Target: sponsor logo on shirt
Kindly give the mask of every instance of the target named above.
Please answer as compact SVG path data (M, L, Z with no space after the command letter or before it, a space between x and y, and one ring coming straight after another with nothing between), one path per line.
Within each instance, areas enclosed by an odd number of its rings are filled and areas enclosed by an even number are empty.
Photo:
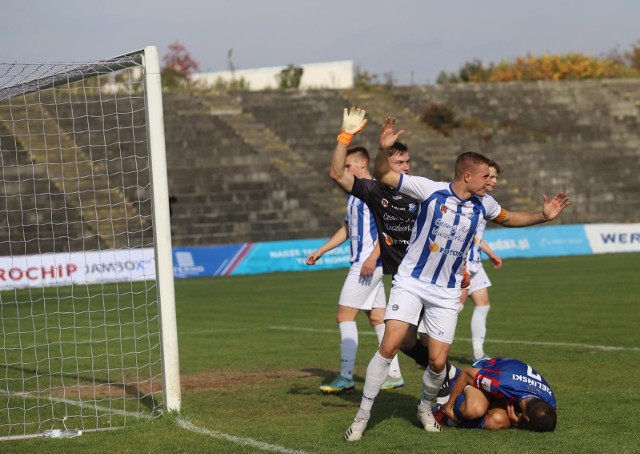
M383 232L383 236L386 244L390 246L394 245L395 244L399 244L408 245L410 241L401 239L395 239L389 235ZM403 226L399 226L397 227L401 227Z
M489 392L491 391L491 382L489 378L485 377L483 377L481 383L482 388L486 391Z
M431 252L436 253L440 253L444 255L452 255L457 257L461 257L463 255L462 252L450 249L444 248L441 247L441 246L434 242L430 242L429 249Z

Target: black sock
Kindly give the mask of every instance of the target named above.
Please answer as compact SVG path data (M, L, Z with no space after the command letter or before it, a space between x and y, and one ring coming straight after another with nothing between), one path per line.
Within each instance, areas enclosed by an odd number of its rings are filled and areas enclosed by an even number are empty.
M411 349L402 352L406 354L406 355L410 357L419 365L425 368L427 367L429 362L429 358L428 349L418 341Z

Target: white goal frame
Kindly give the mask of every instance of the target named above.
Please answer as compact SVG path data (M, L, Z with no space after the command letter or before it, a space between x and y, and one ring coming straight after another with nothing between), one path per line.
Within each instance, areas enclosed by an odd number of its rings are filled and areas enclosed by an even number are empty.
M35 193L33 197L66 198L71 194L78 199L76 208L80 221L69 220L69 225L76 223L81 225L80 229L96 238L102 236L104 228L117 239L110 243L99 239L99 246L79 251L73 249L70 242L58 252L44 248L41 254L12 254L0 258L0 285L4 281L13 281L14 288L0 287L0 319L4 316L4 306L11 307L25 319L16 318L16 326L26 326L27 335L16 331L11 321L0 320L2 330L0 365L0 403L0 430L0 440L35 437L50 429L76 429L86 431L111 429L125 426L129 420L153 419L165 412L178 413L181 409L181 395L170 218L160 65L158 51L154 45L140 50L109 59L89 63L49 64L46 70L39 69L44 65L9 63L0 63L0 154L5 143L16 142L10 152L24 160L25 153L30 155L32 171L25 171L29 166L15 165L14 174L26 174L27 180L13 181L13 173L6 178L0 161L0 184L4 185L3 201L14 197L14 187L20 188L26 184L43 184L42 174L49 174L49 187L57 186L56 195ZM50 98L40 97L45 91L68 87L70 91L90 80L96 80L95 85L81 87L84 93L101 98L103 93L137 91L135 97L144 98L144 112L131 113L142 117L147 136L142 139L135 137L137 147L145 147L149 166L141 170L148 173L148 185L139 188L127 187L128 191L150 192L144 202L151 208L145 220L135 207L143 202L131 201L124 188L112 188L98 189L94 179L100 170L90 153L88 160L83 149L91 150L91 145L74 145L74 138L83 134L90 136L78 125L78 131L65 132L63 137L55 137L45 124L64 121L75 123L75 119L48 117L59 115L53 92L54 104L46 104ZM103 405L102 394L83 400L81 392L66 394L64 382L72 382L76 375L91 375L82 366L95 360L83 355L69 359L65 358L66 352L73 348L76 330L89 333L89 339L78 337L76 344L88 345L87 350L94 350L93 342L98 343L96 350L109 343L110 348L104 356L107 363L124 364L117 372L122 379L96 377L82 378L109 387L118 386L128 393L127 399L131 399L131 387L137 394L138 406L130 410L131 405L123 400L112 407ZM133 321L125 320L130 326L119 331L131 331L131 335L120 342L117 336L118 326L104 322L100 326L104 336L115 336L97 341L92 337L97 313L106 320L114 312L121 311L126 314L133 313ZM80 194L90 191L107 193L111 204L123 206L125 215L114 214L112 220L100 215L107 208L95 200L95 219L91 219L91 214ZM123 256L139 258L136 263L151 262L149 270L129 269L125 266L115 270L116 257L109 265L89 265L89 260ZM22 227L24 231L39 223L40 216L36 209L33 221L23 219L21 225L12 225L8 213L5 220L0 216L0 234L6 229L9 240L0 236L0 244L10 244L12 232ZM19 117L35 105L42 112L40 138L32 141L29 130L34 123ZM78 182L65 178L72 163L66 158L54 158L46 163L40 156L57 154L69 156L74 153L88 165L74 169L78 176ZM80 273L79 266L61 263L66 256L86 262L86 275L91 267L103 267L96 278L73 281ZM50 313L36 313L33 306L42 305L47 312L50 305L59 324L57 335L52 329L52 322L46 321L42 329L34 318L47 319ZM127 246L130 223L135 227L136 223L152 225L140 229L141 243ZM104 307L93 310L96 303L93 291L104 287L109 293L99 302ZM129 372L137 367L143 370L141 382L127 383ZM36 360L22 363L20 348L33 350ZM72 313L76 310L75 301L81 301L90 308L91 315ZM130 343L134 349L126 352L122 346L119 358L112 352L119 343L123 345ZM43 334L57 346L52 349L36 340ZM62 325L60 320L75 320L77 315L80 327ZM42 240L23 232L23 244ZM61 364L66 361L74 363L77 371L64 370ZM111 288L128 292L125 296L111 294ZM77 415L69 416L64 414L71 408L79 408ZM53 237L51 241L63 241L76 233L68 233L60 239ZM74 293L91 293L86 302ZM28 148L41 147L40 143L50 144L36 153ZM101 147L106 149L120 146L107 143L106 138ZM70 333L74 336L71 341L57 342ZM149 313L149 320L140 320L139 313ZM51 221L53 231L65 227ZM126 225L126 232L118 232L116 225ZM146 355L148 363L138 364L139 358ZM131 305L120 310L121 299ZM118 309L109 306L111 299L116 300ZM18 383L20 373L28 385ZM43 358L41 352L46 350L52 356ZM28 300L17 300L27 291ZM86 108L86 116L97 117ZM109 159L105 159L104 167L109 168ZM160 369L161 381L154 370ZM100 178L109 181L110 174L106 175ZM61 367L57 370L52 366L59 363ZM92 174L80 176L85 170ZM32 390L33 381L39 385ZM46 414L38 421L39 413ZM56 211L48 206L45 211ZM159 352L157 361L152 356ZM6 309L12 318L12 309ZM135 298L143 298L142 304ZM116 246L117 241L125 246Z

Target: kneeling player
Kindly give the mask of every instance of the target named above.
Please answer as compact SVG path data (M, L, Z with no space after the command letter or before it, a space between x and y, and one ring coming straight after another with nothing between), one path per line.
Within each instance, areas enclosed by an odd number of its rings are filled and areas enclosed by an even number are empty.
M475 367L464 369L453 387L450 400L434 413L441 425L495 430L513 427L540 432L549 432L555 429L557 421L555 397L547 381L530 366L516 359L498 357L481 361Z

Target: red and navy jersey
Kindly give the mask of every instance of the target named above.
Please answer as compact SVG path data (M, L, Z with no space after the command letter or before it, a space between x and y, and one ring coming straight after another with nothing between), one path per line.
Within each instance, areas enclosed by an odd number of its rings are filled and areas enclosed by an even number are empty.
M515 403L530 397L536 397L556 408L556 401L553 391L545 379L529 365L516 359L498 357L491 359L485 360L476 365L479 369L474 379L474 386L486 391L498 399L506 402Z
M378 227L378 241L379 241L384 274L395 275L400 263L405 256L411 235L412 229L418 213L418 204L416 200L389 187L374 179L360 179L356 177L354 183L351 194L365 202L370 210Z

